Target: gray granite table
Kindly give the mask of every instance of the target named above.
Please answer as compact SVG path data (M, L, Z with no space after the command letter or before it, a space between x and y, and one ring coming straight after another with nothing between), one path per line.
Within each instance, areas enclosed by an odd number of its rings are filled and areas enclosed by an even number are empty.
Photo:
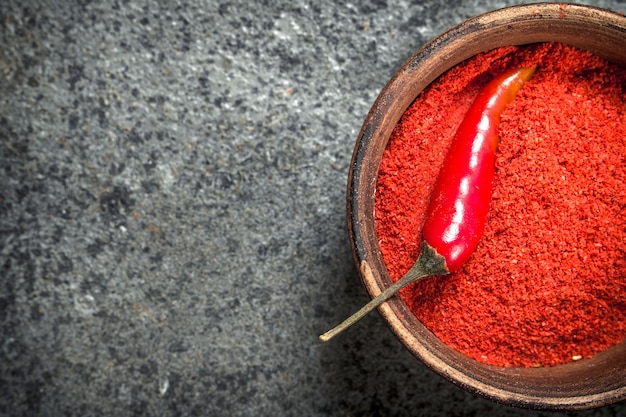
M343 337L322 346L316 336L368 300L354 270L345 225L345 186L352 149L360 126L375 97L397 67L425 42L465 18L517 1L418 2L377 0L337 3L333 1L240 2L188 0L170 1L3 1L0 9L0 412L3 416L181 415L268 416L564 416L509 408L472 395L437 376L407 352L374 313ZM574 416L625 416L626 405L619 404ZM624 0L587 2L625 12Z

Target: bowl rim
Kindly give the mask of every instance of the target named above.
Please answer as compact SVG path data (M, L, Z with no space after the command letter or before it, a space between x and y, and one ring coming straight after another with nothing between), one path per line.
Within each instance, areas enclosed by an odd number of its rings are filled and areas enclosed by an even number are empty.
M365 118L355 145L349 170L347 192L347 216L349 237L355 262L361 279L371 297L375 296L391 283L378 246L373 206L378 166L392 130L402 114L419 93L439 75L471 56L500 46L549 41L566 43L579 48L586 49L626 67L626 53L606 48L617 41L626 43L626 17L619 13L593 6L564 3L534 3L506 7L478 15L459 23L425 44L404 63L383 88ZM626 340L588 359L549 368L506 368L480 363L461 354L441 342L422 324L418 321L399 297L394 297L381 305L378 310L392 330L410 352L441 376L469 391L507 405L535 409L568 411L599 407L626 400L626 360L616 363L614 357L626 358ZM609 373L608 386L599 387L598 381L588 379L581 382L576 389L560 386L561 379L551 377L556 372L564 378L585 378L585 370L600 369ZM517 33L511 41L503 33ZM484 34L490 35L501 34L485 40ZM585 30L592 33L594 37L584 36ZM546 392L537 388L545 384ZM545 30L526 30L541 27ZM423 76L416 80L416 72ZM472 48L459 48L470 44Z

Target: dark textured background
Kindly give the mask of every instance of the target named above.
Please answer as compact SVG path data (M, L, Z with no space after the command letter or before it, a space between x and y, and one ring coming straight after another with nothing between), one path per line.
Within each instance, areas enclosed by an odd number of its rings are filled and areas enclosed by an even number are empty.
M430 371L404 350L375 313L345 335L323 346L316 337L368 299L354 271L345 226L345 186L352 149L362 122L375 97L399 65L426 41L466 18L517 1L359 1L336 4L334 0L273 2L171 1L3 1L0 10L0 414L56 416L125 415L324 416L564 416L510 408L470 395ZM572 416L626 416L626 405L621 404ZM625 12L624 0L587 2Z

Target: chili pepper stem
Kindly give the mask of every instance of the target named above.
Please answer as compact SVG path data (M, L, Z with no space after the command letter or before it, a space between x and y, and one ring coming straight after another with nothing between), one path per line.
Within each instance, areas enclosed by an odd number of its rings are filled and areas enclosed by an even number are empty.
M444 257L438 254L436 250L430 246L427 242L423 241L421 247L420 255L415 263L405 275L374 298L360 309L337 326L318 337L321 341L326 342L358 321L370 312L394 295L401 289L410 284L422 278L429 276L449 274Z

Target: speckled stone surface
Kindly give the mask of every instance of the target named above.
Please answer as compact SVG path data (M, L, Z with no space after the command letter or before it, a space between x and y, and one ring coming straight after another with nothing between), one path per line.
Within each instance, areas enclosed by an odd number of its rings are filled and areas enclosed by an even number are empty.
M0 12L0 414L8 416L188 416L565 416L509 408L469 394L428 370L402 347L375 313L342 337L322 346L316 336L368 300L354 270L345 225L345 186L351 153L360 126L375 97L399 65L426 41L466 18L516 1L417 2L382 0L337 3L332 0L271 2L165 1L2 1ZM572 416L626 416L626 405L618 404ZM624 12L626 2L605 0L591 3Z

